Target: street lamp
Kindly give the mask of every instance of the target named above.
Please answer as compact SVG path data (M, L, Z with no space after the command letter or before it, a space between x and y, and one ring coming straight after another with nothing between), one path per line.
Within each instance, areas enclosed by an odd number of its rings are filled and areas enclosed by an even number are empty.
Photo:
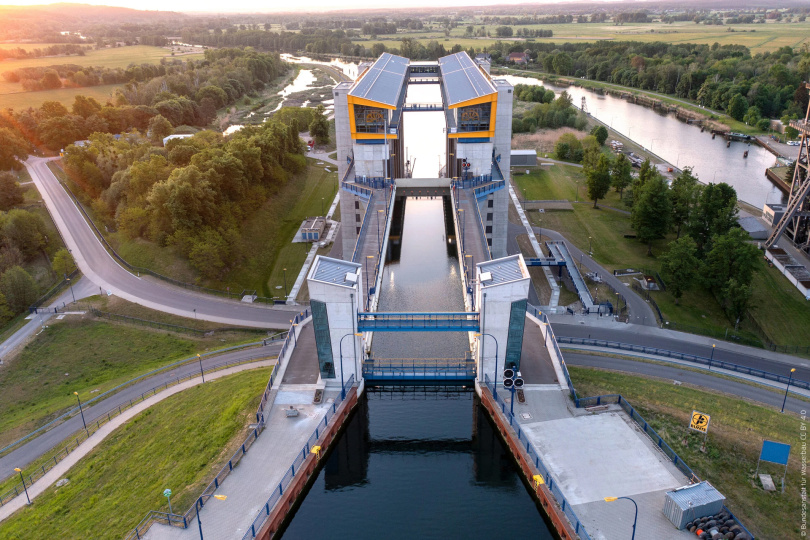
M793 374L796 370L796 368L791 368L790 373L789 380L787 384L786 389L785 395L783 401L782 407L780 412L784 414L784 410L788 393L789 388L792 381L792 376Z
M197 356L199 363L200 370L201 374L202 381L204 384L204 373L201 360L201 356L198 352Z
M203 535L202 527L200 517L200 511L203 505L201 496L198 501L199 507L196 512L199 530L200 536L200 540L204 540ZM228 497L225 495L213 495L213 499L214 498L221 501L225 501Z
M27 504L30 505L32 504L28 493L26 484L25 483L24 478L22 474L22 470L19 468L15 468L14 471L19 473L24 489L26 496L27 500Z
M339 349L340 353L340 360L341 382L341 395L342 399L345 399L345 388L343 366L343 362L342 345L344 337L352 336L361 337L363 333L358 333L350 332L341 337ZM356 366L357 359L355 355L354 361Z
M708 367L710 371L711 369L711 367L714 353L716 345L714 344L712 344L712 349L709 361L709 365Z
M589 256L591 256L593 255L592 250L592 237L589 236L588 238L589 242L589 248L588 253L589 251Z
M293 323L293 320L290 320L291 327L290 331L292 332L294 339L294 345L297 346L297 339L295 329L298 325L297 323Z
M380 234L380 228L379 230L380 224L380 214L384 212L384 210L378 210L377 213L377 226L378 242L379 250L383 249L382 248L382 244Z
M284 284L284 288L285 300L288 296L287 288L286 273L286 268L283 268Z
M167 499L169 507L169 514L173 514L170 498L172 494L172 490L168 488L164 490L163 494Z
M373 254L366 257L365 262L365 267L367 291L366 300L367 305L366 309L368 310L370 299L370 285L371 281L370 276L368 272L368 267L367 267L369 259L373 259L374 258Z
M496 338L492 334L488 333L476 333L475 336L477 337L481 337L482 347L483 345L483 336L490 336L495 342L496 357L495 358L494 383L494 391L493 392L495 397L497 398L497 389L498 357L498 343ZM482 371L483 369L483 350L482 352Z
M73 303L76 303L75 295L73 290L71 281L69 277L65 274L65 279L68 283L70 288L73 299Z
M635 509L635 513L633 525L632 532L631 540L634 540L636 528L638 512L638 508L636 502L632 498L628 497L606 497L603 499L607 502L613 502L622 499L630 500L634 505Z
M74 394L77 398L80 409L80 412L85 430L87 435L89 436L89 434L83 414L83 410L79 395L77 391L74 391Z
M321 215L324 216L324 197L322 197L321 200Z

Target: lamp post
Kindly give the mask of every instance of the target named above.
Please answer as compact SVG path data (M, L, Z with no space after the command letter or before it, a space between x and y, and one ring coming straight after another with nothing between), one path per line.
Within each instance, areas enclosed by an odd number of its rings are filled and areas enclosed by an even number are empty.
M782 407L780 412L784 414L784 410L788 393L790 385L792 381L792 376L793 374L796 370L796 368L791 368L790 373L789 380L786 387L785 395L783 401Z
M170 498L172 494L172 490L168 488L164 490L163 494L167 499L169 507L169 514L173 514Z
M82 419L84 428L88 436L89 436L89 434L83 414L83 408L77 391L74 391L74 394L77 398L78 403L80 408L80 412Z
M365 281L367 281L366 308L368 310L370 299L370 285L371 281L370 276L368 272L368 260L374 258L374 256L370 255L366 257L365 262L366 278L370 278Z
M470 259L468 267L469 271L468 284L472 277L473 267L473 256L469 254L467 254L466 256L465 254L465 259Z
M378 244L380 252L382 248L382 243L380 233L380 214L384 212L382 209L377 211L377 224Z
M28 493L26 484L25 483L24 478L22 474L22 470L19 468L15 468L14 471L19 473L24 489L26 496L27 500L27 504L30 505L32 504Z
M65 279L68 283L70 288L73 300L73 304L74 303L76 302L75 295L73 290L71 281L69 277L65 274Z
M589 240L589 248L588 253L589 251L589 256L591 256L593 255L592 250L592 237L589 236L588 238Z
M197 510L196 514L199 530L200 536L200 540L204 540L203 535L202 527L200 517L200 511L203 505L201 496L198 502L199 507ZM213 499L214 498L221 501L225 501L228 497L225 495L213 495Z
M345 389L344 376L343 363L342 344L345 337L352 336L360 337L363 333L358 333L350 332L341 337L339 349L340 353L340 360L341 382L341 395L342 399L345 399ZM356 367L357 357L356 359L356 352L354 360Z
M490 336L495 342L496 357L495 358L494 384L493 388L494 388L493 394L497 399L497 391L498 355L498 343L496 338L492 334L488 333L476 333L476 337L481 337L482 347L482 371L483 369L483 336Z
M324 199L322 196L321 201L321 215L324 216Z
M285 299L287 298L288 294L287 289L286 272L286 268L283 268L284 284L284 291Z
M204 373L201 360L201 356L198 352L197 356L199 364L201 375L202 382L204 383Z
M293 320L290 320L291 327L290 331L293 335L294 339L294 345L297 346L297 339L295 329L298 325L297 323L293 323Z
M625 499L630 501L634 504L635 510L634 522L633 523L631 540L634 540L636 528L638 512L638 508L636 502L632 498L628 497L606 497L603 499L607 502L612 502L616 501L620 499Z
M711 370L712 360L713 362L713 357L716 345L714 344L712 344L712 348L710 357L709 362L709 370Z

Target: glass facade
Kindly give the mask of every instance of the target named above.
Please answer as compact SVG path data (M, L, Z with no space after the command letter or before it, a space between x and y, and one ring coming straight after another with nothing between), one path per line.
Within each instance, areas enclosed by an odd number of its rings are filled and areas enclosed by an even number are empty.
M321 301L311 300L311 306L318 359L320 371L323 378L335 378L335 371L333 361L333 355L326 303Z
M384 109L360 105L353 105L356 133L377 133L382 134L385 130L385 123L388 110Z
M489 131L492 104L490 102L458 108L457 119L458 132L468 132Z
M527 304L527 299L512 302L511 306L505 357L505 366L515 365L515 369L519 369L522 350L522 345Z

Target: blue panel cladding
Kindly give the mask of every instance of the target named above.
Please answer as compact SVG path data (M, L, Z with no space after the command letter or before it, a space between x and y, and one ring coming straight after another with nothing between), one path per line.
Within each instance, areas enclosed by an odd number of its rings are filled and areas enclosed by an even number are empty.
M510 317L508 331L505 359L505 367L514 364L515 369L519 370L522 350L527 300L523 299L511 303Z
M335 372L333 360L333 355L326 303L321 301L311 300L311 306L313 318L313 323L319 366L322 378L335 378Z

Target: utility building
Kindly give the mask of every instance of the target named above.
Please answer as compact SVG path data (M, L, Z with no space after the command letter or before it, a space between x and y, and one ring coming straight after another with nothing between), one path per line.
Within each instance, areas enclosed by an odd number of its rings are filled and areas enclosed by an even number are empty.
M370 202L375 197L385 197L385 190L400 179L412 176L405 160L404 132L404 112L443 111L445 116L445 163L434 179L410 179L402 193L418 194L422 188L442 189L449 194L449 189L470 190L469 197L477 204L481 223L492 258L506 256L506 243L513 87L508 82L490 78L484 61L474 61L463 51L432 62L411 63L408 59L385 53L372 64L361 67L356 81L340 83L334 90L336 136L341 194L341 214L344 258L350 258L355 249ZM408 84L437 84L441 88L442 105L409 103L405 100Z

